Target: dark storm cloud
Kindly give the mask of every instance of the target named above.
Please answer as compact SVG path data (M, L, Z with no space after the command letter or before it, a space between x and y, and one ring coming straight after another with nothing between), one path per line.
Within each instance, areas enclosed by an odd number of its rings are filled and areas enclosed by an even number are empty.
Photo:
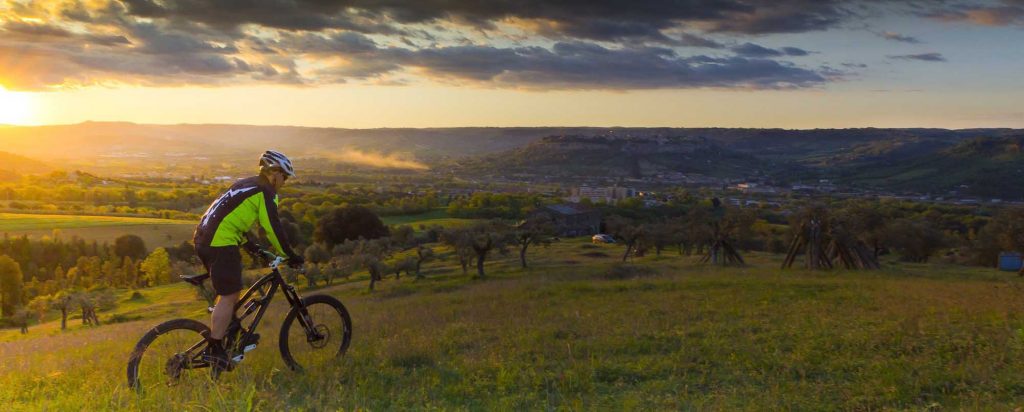
M931 62L947 62L946 58L940 53L931 52L933 53L912 54L900 55L890 55L886 57L890 59L903 60L909 60Z

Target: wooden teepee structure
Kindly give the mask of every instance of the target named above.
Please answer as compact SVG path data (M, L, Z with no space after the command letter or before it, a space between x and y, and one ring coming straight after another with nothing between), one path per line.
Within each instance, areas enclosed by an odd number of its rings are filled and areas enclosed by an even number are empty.
M710 262L714 264L729 265L745 265L745 262L741 256L730 243L726 238L717 238L710 246L707 253L702 258L700 262L705 263Z
M723 227L723 222L725 214L725 210L721 205L719 198L712 198L712 238L707 252L701 259L701 263L710 263L718 265L746 265L742 257L729 241L729 230Z
M792 267L800 253L804 252L805 268L813 270L831 269L838 265L850 270L868 270L879 269L880 265L874 255L864 244L843 228L842 224L830 218L827 209L821 206L814 206L807 209L799 224L799 230L790 245L785 259L782 264L783 269Z

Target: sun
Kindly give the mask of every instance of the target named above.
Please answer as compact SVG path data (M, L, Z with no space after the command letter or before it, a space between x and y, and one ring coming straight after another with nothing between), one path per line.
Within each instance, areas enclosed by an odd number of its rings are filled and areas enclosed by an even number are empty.
M31 122L33 115L33 111L34 102L32 97L29 93L11 92L0 86L0 124L26 124Z

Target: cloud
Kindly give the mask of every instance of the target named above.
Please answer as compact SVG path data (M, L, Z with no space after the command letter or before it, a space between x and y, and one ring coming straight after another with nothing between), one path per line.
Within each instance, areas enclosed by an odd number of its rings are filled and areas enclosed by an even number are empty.
M906 43L917 44L923 43L918 39L911 36L903 35L899 33L888 31L879 33L875 33L879 36L888 40Z
M1018 0L1003 0L995 5L988 4L984 5L954 3L954 4L918 12L920 16L946 21L967 23L986 26L1024 25L1024 1Z
M335 83L405 84L423 80L487 87L537 89L755 88L812 88L844 77L837 71L802 66L781 60L815 53L796 47L771 48L737 39L780 33L800 33L833 29L865 17L865 8L903 4L894 0L634 0L594 0L583 2L525 0L480 1L460 0L350 0L343 2L320 0L94 0L57 2L17 2L0 17L0 79L9 87L47 88L56 86L119 83L150 85L226 85L262 82L309 85ZM891 57L931 61L923 54ZM968 11L943 2L940 10ZM893 33L892 40L903 41L913 38ZM1004 0L1007 8L1020 0Z
M948 60L940 53L933 52L929 53L916 54L894 55L890 55L886 57L890 59L903 60L910 60L930 62L945 62Z
M366 33L394 34L401 25L442 21L457 22L482 28L492 28L498 22L513 18L550 22L545 26L564 36L601 41L629 38L661 42L671 41L660 32L687 22L706 24L713 31L755 34L800 32L828 29L850 15L837 0L682 0L669 2L661 0L636 0L628 2L613 0L592 0L585 2L542 2L535 0L480 1L474 0L435 0L349 1L343 2L321 1L300 1L296 4L279 0L253 0L240 7L236 2L212 0L124 0L131 15L149 18L182 19L230 29L249 24L288 30L308 30L341 29Z
M732 51L741 56L748 57L762 58L790 56L796 57L803 56L810 54L808 51L794 47L784 47L778 50L765 47L751 43L745 43L731 48Z
M678 45L688 47L695 47L719 49L726 47L722 44L707 38L688 33L682 33L678 41Z
M459 80L488 86L548 89L636 89L726 87L765 89L811 87L826 82L825 77L813 71L768 59L739 57L680 56L670 49L654 47L622 49L609 49L594 43L578 42L556 43L551 49L536 47L500 48L485 46L460 46L412 51L382 50L380 56L403 66L416 68L429 77Z

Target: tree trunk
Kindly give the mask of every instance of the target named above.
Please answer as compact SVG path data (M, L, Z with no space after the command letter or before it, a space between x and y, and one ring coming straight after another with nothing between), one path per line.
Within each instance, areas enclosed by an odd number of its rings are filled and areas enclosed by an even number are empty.
M66 330L67 311L66 307L61 309L62 314L61 323L61 330Z
M416 262L415 271L415 275L416 279L423 279L423 277L421 273L421 270L422 260L417 260Z
M527 268L526 257L527 249L529 245L529 242L525 242L521 244L520 256L521 264L522 269L526 269Z
M626 243L626 249L624 254L622 258L622 261L624 264L632 251L633 247L633 243Z
M484 265L485 260L486 256L486 253L478 253L477 256L477 265L478 277L482 279L483 278L485 278Z
M371 269L370 272L371 280L370 278L369 289L371 291L375 290L374 289L375 284L378 278L378 275L377 275L375 270Z

